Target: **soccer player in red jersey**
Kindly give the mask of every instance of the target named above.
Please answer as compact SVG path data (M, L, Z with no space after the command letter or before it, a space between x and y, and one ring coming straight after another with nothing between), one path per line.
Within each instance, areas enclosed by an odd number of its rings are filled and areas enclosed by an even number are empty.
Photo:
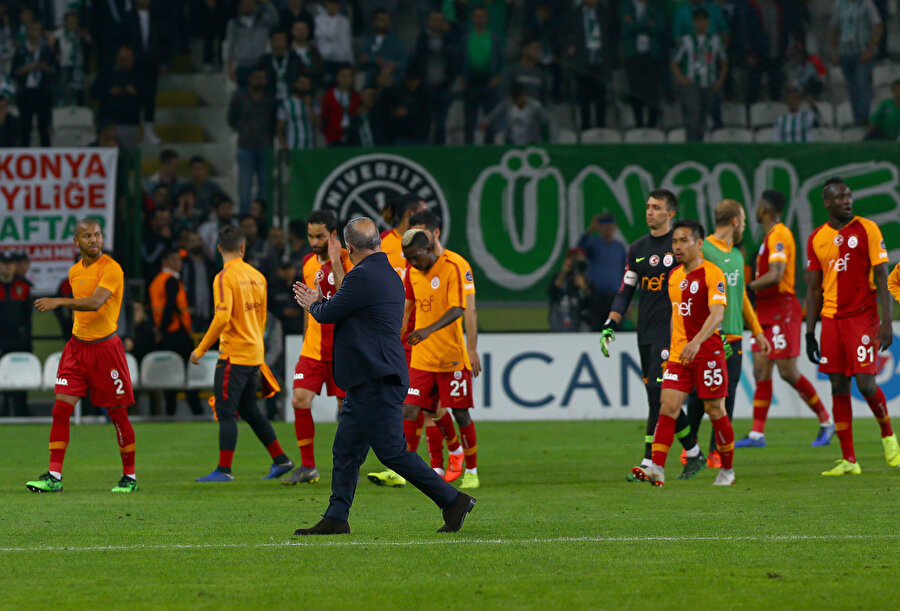
M62 492L62 467L70 435L69 424L76 402L90 392L92 404L105 408L116 430L123 470L121 478L112 491L128 493L138 490L135 474L135 435L127 414L127 407L134 403L132 384L123 346L116 332L124 288L124 274L118 263L102 251L103 243L102 226L94 219L84 219L75 226L74 242L81 254L81 259L70 268L68 275L73 298L42 298L35 301L37 311L46 312L62 307L73 310L73 337L67 342L58 366L49 446L50 459L48 472L25 485L34 492Z
M892 343L892 300L887 287L888 257L881 231L873 221L853 215L853 197L850 189L840 177L828 179L823 189L823 199L830 219L812 232L807 241L807 282L806 349L808 358L819 366L819 371L828 375L831 384L835 425L843 456L833 468L821 473L830 476L862 473L856 460L852 435L851 378L855 378L857 385L879 424L886 462L892 467L900 466L900 446L892 430L885 395L875 380L875 354L877 350L885 351ZM821 345L816 341L815 326L821 313ZM879 301L881 305L881 316L879 321Z
M756 210L757 220L766 232L757 257L756 276L747 286L756 293L757 311L765 335L773 349L767 356L760 351L757 342L751 340L754 359L754 374L756 385L753 401L753 427L748 436L734 443L736 448L766 447L764 432L767 416L772 397L772 370L777 367L781 378L791 385L817 416L820 424L818 433L811 446L815 447L829 445L835 430L831 418L810 381L798 371L796 363L800 350L802 311L795 292L796 246L792 233L781 220L786 204L786 197L778 191L765 190Z
M722 339L718 329L723 319L726 303L726 279L721 269L704 259L701 252L704 235L703 227L695 220L681 220L673 225L673 252L680 265L670 272L668 283L672 311L670 348L661 393L661 408L652 446L652 464L633 467L634 478L659 486L665 483L664 465L671 445L674 439L676 419L688 394L695 389L711 420L722 465L713 485L734 485L735 477L732 466L734 445L733 428L725 410L725 399L728 387L728 374Z
M301 353L294 373L292 405L295 417L294 425L302 464L281 482L288 485L318 482L319 476L314 455L314 439L315 429L311 411L312 401L325 385L328 396L336 396L339 410L346 393L334 382L332 358L333 325L319 323L304 311L305 330ZM313 289L317 280L326 299L336 294L346 272L352 268L347 251L341 247L341 243L337 235L337 218L333 211L313 211L307 220L308 240L312 252L304 259L302 267L302 282Z

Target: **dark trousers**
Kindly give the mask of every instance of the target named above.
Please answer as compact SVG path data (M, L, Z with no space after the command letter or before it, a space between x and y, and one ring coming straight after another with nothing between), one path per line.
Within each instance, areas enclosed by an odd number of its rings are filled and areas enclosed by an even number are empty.
M194 347L191 337L183 328L173 332L166 333L157 348L161 350L170 350L178 353L187 361ZM185 390L187 402L193 415L198 416L203 415L204 411L197 391ZM177 390L168 390L164 392L166 416L175 416L177 409Z
M465 144L472 144L474 140L474 135L478 122L478 113L480 108L483 116L487 115L497 103L497 89L486 84L469 83L464 94L465 134ZM492 126L488 126L485 135L485 143L492 143L494 130Z
M236 415L240 415L243 420L247 422L263 446L267 447L277 439L271 423L263 416L257 406L256 392L259 366L234 365L225 360L218 360L215 372L215 403L219 426L219 450L235 450L238 434Z
M652 128L657 127L661 110L659 105L661 97L661 79L659 75L659 69L662 64L661 60L649 54L638 54L625 60L628 74L630 101L634 116L636 127L641 128L647 127Z
M576 87L581 117L582 131L594 127L605 127L606 121L607 99L607 84L599 73L583 73L576 77Z
M746 100L749 105L759 100L762 89L763 74L766 79L769 99L773 101L780 101L782 97L783 72L784 58L759 58L755 65L747 67L747 79Z
M30 139L34 116L37 119L41 147L50 147L50 134L52 115L53 99L52 94L39 89L35 90L25 89L18 94L18 104L21 126L21 146L26 147L30 146Z
M427 95L434 123L433 144L438 145L444 145L446 140L446 126L449 109L452 102L453 95L449 90L436 88L427 90Z
M140 92L142 97L142 108L145 122L149 123L153 123L155 119L156 99L159 76L159 64L138 64L136 67Z
M592 289L590 296L590 322L591 330L595 332L601 331L606 320L607 320L611 307L616 295L615 293L603 293Z
M441 478L415 453L408 450L403 432L402 405L406 396L407 386L382 380L372 380L348 390L339 418L333 446L332 496L324 517L341 522L347 522L359 477L359 470L371 447L382 464L398 473L426 495L440 508L448 507L460 493Z
M655 343L651 344L638 344L642 373L645 380L645 385L648 403L648 414L645 432L645 449L644 458L648 460L652 459L652 445L661 407L661 395L662 375L665 362L662 357L663 351L669 348L668 343ZM680 410L676 419L676 437L685 449L692 448L696 443L696 439L692 432L690 422L684 410Z
M27 401L27 392L20 391L14 392L6 392L0 393L0 415L4 415L12 417L24 417L29 416Z
M742 340L738 339L730 342L732 349L732 356L727 359L728 389L728 394L725 400L725 407L729 420L732 420L737 388L741 376L742 360ZM697 436L705 411L702 402L694 392L689 395L688 402L688 418L690 422L692 434ZM711 452L716 449L714 430L711 432L709 450Z
M687 140L691 142L697 142L702 141L706 130L707 117L713 117L714 130L721 127L721 99L720 92L710 87L701 87L694 84L682 86L681 93L684 119L686 124Z

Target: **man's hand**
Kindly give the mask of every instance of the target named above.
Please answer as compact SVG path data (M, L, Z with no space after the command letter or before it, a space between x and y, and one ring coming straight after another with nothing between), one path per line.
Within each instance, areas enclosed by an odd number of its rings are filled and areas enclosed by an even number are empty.
M615 331L611 326L607 325L602 329L601 334L601 351L604 356L608 358L609 354L608 345L614 341L615 341Z
M195 351L192 351L189 358L190 358L190 362L195 365L198 365L200 362L200 358Z
M467 350L468 355L472 369L472 373L473 377L478 377L482 370L480 358L476 350Z
M337 231L333 231L328 242L328 253L333 267L341 264L341 260L342 248L340 240L337 235Z
M682 351L680 356L680 360L683 365L689 365L694 359L699 351L700 345L694 341L691 341L686 344Z
M891 346L893 339L893 334L891 322L882 322L879 327L878 336L878 340L880 344L880 351L884 352Z
M414 346L421 342L425 340L430 336L431 332L427 327L422 327L424 328L417 329L410 333L408 337L407 342L410 346Z
M294 283L293 288L294 296L296 301L304 310L309 311L312 304L322 301L324 298L318 279L315 282L315 289L309 287L305 284L299 281Z
M724 336L722 338L723 348L726 360L730 358L733 354L733 348Z
M59 306L58 299L54 298L46 297L35 300L34 305L36 309L40 312L45 312L50 311L55 309Z
M754 338L758 345L763 355L767 357L772 351L772 347L770 343L763 333L760 333L756 335L755 334Z
M821 359L821 353L819 345L816 338L815 332L806 332L806 351L809 361L814 364L819 364Z

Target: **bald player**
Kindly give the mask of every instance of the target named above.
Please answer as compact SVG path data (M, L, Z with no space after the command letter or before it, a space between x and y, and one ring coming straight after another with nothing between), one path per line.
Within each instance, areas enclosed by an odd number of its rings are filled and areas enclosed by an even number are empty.
M62 492L62 468L70 433L69 424L76 402L90 393L92 404L105 408L116 430L122 465L122 476L112 492L130 493L138 490L135 474L135 435L127 414L127 407L134 403L132 384L122 342L116 333L124 288L124 275L121 266L103 251L103 233L101 225L94 219L83 219L76 226L73 240L82 258L70 268L68 276L73 298L42 298L35 301L35 308L42 313L62 307L73 311L73 335L66 345L58 366L49 446L50 458L48 472L25 484L33 492Z

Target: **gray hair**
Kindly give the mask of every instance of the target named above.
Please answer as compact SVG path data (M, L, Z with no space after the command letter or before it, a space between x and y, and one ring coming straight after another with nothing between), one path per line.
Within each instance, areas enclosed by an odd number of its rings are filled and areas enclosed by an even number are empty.
M373 220L367 217L356 217L347 222L344 228L343 233L346 244L351 245L358 250L378 250L381 244L381 239L376 226Z

